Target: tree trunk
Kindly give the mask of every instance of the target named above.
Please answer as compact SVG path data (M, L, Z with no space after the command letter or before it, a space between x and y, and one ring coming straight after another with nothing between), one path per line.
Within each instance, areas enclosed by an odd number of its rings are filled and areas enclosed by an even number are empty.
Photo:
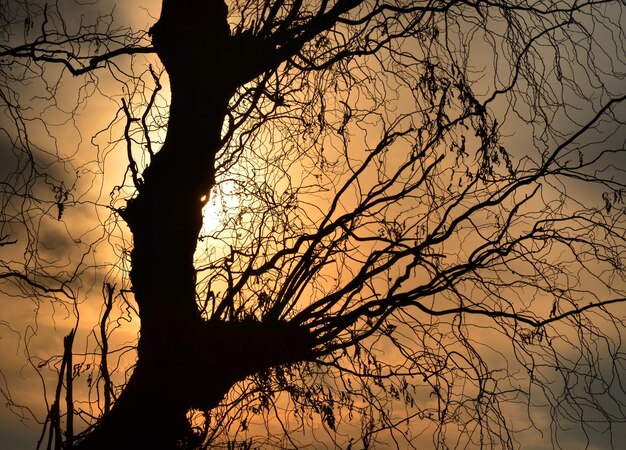
M173 449L188 430L185 413L191 408L211 408L217 405L234 383L258 371L274 365L304 360L310 357L312 346L307 333L286 323L244 322L235 323L207 322L201 318L196 303L193 257L202 223L202 210L214 181L214 160L220 145L220 135L229 100L236 88L232 74L237 65L229 56L232 41L226 19L226 5L219 0L164 0L160 19L152 29L154 46L170 77L171 101L168 129L164 144L142 176L142 183L135 198L129 201L123 215L133 234L132 268L130 275L141 322L137 365L128 384L111 410L76 447L80 450L107 449Z
M110 449L173 449L190 432L185 413L191 408L208 409L215 407L234 384L247 376L276 365L305 360L311 356L311 344L308 334L297 327L281 322L274 323L247 321L233 323L196 321L188 323L186 328L166 330L173 339L159 342L166 347L157 349L142 336L142 347L139 353L138 362L130 381L109 413L104 416L94 429L76 448L81 450Z

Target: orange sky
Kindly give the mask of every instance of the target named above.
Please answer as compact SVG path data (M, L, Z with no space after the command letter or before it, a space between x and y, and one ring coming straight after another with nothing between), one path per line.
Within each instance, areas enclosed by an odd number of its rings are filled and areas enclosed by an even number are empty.
M106 206L110 203L109 192L123 180L121 172L127 161L123 142L118 142L125 121L121 112L116 116L124 91L122 85L103 72L96 80L64 78L59 95L58 109L67 110L76 104L80 105L77 116L53 110L43 111L45 101L32 100L33 120L30 124L32 142L52 152L47 158L54 159L55 153L73 156L72 163L51 165L58 179L67 180L65 187L75 186L72 207L65 209L63 223L53 217L42 217L38 225L41 232L40 256L72 272L82 255L87 255L87 269L79 268L81 280L73 285L77 304L68 300L36 303L25 296L11 296L13 289L3 285L0 324L0 370L0 390L9 387L14 402L27 405L40 419L45 408L41 401L44 393L39 374L27 363L25 342L32 361L39 362L62 352L62 340L72 327L79 323L75 362L85 362L77 382L75 397L81 401L87 397L87 379L98 359L91 356L80 357L85 348L93 349L96 341L92 331L97 325L102 305L101 283L105 278L121 288L127 267L130 236L123 224L110 221ZM273 173L271 167L261 174L273 182L271 191L279 198L291 188L306 186L319 175L338 186L345 180L346 174L316 167L313 156L310 160L294 161L290 171ZM537 145L529 139L529 128L516 118L514 112L525 113L516 106L510 109L503 99L493 105L496 115L507 116L508 124L502 129L511 154L519 160ZM3 407L0 411L0 434L8 448L33 448L41 428L32 419L23 424ZM158 1L116 2L110 0L97 5L116 5L116 22L146 28L152 24L158 13ZM303 206L291 216L313 224L324 214L333 193L312 188L303 190L299 200ZM110 344L115 348L123 349L135 339L139 323L132 310L119 296L115 312L119 325ZM356 161L364 157L381 135L375 124L365 121L350 125L350 155ZM566 187L570 195L583 203L597 203L602 190L570 183ZM209 203L221 211L221 203L228 209L224 217L232 219L246 206L246 198L236 199L226 196ZM538 432L532 430L521 434L525 449L544 449L549 432L542 441ZM480 344L490 342L491 330L479 319L471 326L474 340ZM328 161L341 159L343 150L338 139L331 136L325 142ZM499 358L511 351L506 345L497 342L485 350L488 359L497 363ZM489 61L478 47L476 59L469 62L477 71L477 79L481 78L480 71L490 70ZM116 380L121 380L125 372L133 363L133 351L121 354ZM524 406L512 403L505 407L520 428L526 413ZM41 373L46 384L48 402L52 399L55 383L55 370L44 369ZM242 215L243 232L254 231L263 224L260 217ZM47 185L37 188L49 203L38 206L45 211L55 211L56 203ZM352 209L358 189L348 191L336 215ZM340 120L344 106L337 99L329 108L328 120ZM429 430L420 436L419 420L412 432L426 449L432 443ZM539 407L535 423L540 429L547 430L550 415ZM401 95L383 105L400 112L406 107L406 98ZM2 258L19 260L24 248L2 248ZM469 243L459 239L445 250L461 256ZM580 434L561 434L561 439L575 449L580 440ZM361 179L360 192L365 192L374 184L373 173L368 173ZM135 69L146 75L151 58L138 57ZM166 77L162 76L164 88L158 100L158 107L166 108L168 99ZM0 158L13 162L6 149L10 143L2 136ZM319 418L314 418L316 438L325 445L328 441L320 429ZM392 361L397 357L387 343L378 350ZM417 395L423 405L435 401L425 389ZM572 126L563 113L553 118L566 130ZM623 138L616 134L605 145L624 146ZM120 206L131 190L127 184L114 205ZM595 436L598 450L604 447L606 437ZM590 109L577 112L576 121L588 117ZM248 165L254 167L254 153L248 153ZM97 133L113 121L115 125L105 133ZM279 152L276 145L266 144L269 152ZM402 405L394 406L400 415L406 414ZM624 280L615 280L616 286L625 289ZM238 169L241 174L251 168L242 164ZM389 168L400 164L390 156ZM162 132L155 129L153 135L162 140ZM263 136L271 143L272 129ZM407 145L398 143L398 152L405 150ZM95 249L88 249L88 243L97 242ZM491 84L491 79L484 79L485 89ZM619 429L618 437L624 436L626 429ZM323 275L328 276L337 266L333 266ZM51 363L52 368L58 367L59 359ZM35 81L32 92L41 87ZM207 223L207 231L217 225ZM402 205L415 212L420 209ZM226 189L233 189L231 184L225 183ZM135 147L138 155L143 149ZM468 146L474 142L469 136Z

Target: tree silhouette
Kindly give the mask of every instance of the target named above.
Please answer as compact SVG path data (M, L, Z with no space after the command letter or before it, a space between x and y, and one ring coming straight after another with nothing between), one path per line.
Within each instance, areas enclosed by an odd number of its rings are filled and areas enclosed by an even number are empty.
M557 447L565 428L577 428L576 439L591 442L607 430L612 445L617 424L624 423L623 352L626 232L624 3L620 1L229 0L166 0L129 13L129 6L59 1L1 1L2 192L0 279L3 297L34 305L32 321L2 320L3 329L17 332L27 360L48 389L40 448L407 448L429 441L438 448L515 448L535 430ZM63 348L38 349L35 336L64 337ZM8 375L2 393L16 414L30 415L12 395ZM46 313L69 329L36 325L49 318ZM139 321L138 340L126 340ZM158 21L149 15L161 6Z

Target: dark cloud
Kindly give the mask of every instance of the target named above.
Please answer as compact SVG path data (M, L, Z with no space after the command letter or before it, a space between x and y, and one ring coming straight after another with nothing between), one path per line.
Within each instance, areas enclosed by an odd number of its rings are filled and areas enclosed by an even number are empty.
M9 175L17 169L18 163L18 159L15 154L13 150L13 145L5 133L0 132L0 182L4 181Z

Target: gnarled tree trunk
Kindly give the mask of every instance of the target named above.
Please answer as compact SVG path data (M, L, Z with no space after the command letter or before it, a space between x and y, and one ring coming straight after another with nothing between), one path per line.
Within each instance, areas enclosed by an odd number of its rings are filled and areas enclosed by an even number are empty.
M237 87L234 80L242 78L230 54L233 42L226 19L226 7L222 0L164 0L160 21L152 29L154 46L170 77L171 101L168 129L164 145L142 175L138 195L129 202L123 216L132 231L134 239L131 279L141 321L137 366L127 386L112 409L77 447L82 450L105 449L173 449L187 431L186 412L191 408L211 408L216 406L234 383L260 370L279 364L304 360L310 356L311 344L305 332L286 323L240 322L236 323L206 322L200 317L195 298L195 273L193 257L202 223L202 210L214 181L214 160L220 145L220 135L229 100Z

